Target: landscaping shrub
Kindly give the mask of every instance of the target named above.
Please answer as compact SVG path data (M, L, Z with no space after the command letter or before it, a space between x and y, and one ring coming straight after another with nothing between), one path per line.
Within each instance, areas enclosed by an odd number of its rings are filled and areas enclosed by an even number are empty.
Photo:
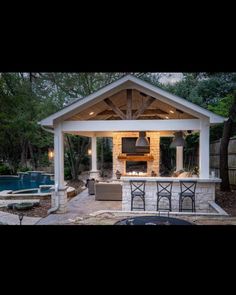
M0 175L11 175L12 174L12 170L6 165L4 164L0 164Z
M20 166L18 169L18 172L27 172L31 170L29 167L24 166Z
M64 169L64 176L66 180L67 180L72 178L71 173L71 169L70 168L65 166Z

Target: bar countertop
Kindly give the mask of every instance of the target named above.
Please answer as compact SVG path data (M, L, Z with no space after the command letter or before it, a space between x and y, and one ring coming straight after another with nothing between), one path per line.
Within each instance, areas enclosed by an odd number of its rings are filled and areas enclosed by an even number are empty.
M222 179L218 178L214 177L215 178L197 178L191 177L187 178L173 177L150 177L132 176L134 177L128 176L124 176L120 179L124 182L129 182L130 180L139 181L146 180L147 182L166 181L180 182L181 181L195 181L205 183L220 183Z

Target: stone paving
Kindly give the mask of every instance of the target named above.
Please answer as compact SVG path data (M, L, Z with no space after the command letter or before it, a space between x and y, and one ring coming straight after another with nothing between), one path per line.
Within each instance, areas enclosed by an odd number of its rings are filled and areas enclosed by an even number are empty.
M73 221L77 218L82 219L87 216L91 213L102 210L121 210L122 205L120 201L95 201L95 195L88 195L88 190L86 189L78 195L70 200L68 203L68 212L64 214L51 214L44 218L39 221L36 225L48 225L73 224Z
M20 225L20 223L19 218L17 214L12 214L5 212L0 211L0 225ZM30 217L24 216L23 220L22 221L22 225L34 225L42 218Z

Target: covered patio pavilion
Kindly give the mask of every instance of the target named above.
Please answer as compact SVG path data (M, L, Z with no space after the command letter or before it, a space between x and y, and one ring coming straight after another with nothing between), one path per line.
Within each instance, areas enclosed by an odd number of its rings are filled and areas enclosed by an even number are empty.
M97 156L96 151L97 137L112 137L113 141L113 173L114 177L117 170L121 171L123 186L123 209L128 208L128 189L127 182L134 177L126 172L128 162L137 161L137 155L132 156L122 153L122 138L129 137L139 137L139 132L144 131L150 139L150 153L138 157L138 161L147 161L147 172L141 176L150 182L159 179L160 149L160 137L165 136L173 136L175 131L199 131L200 135L199 150L199 176L197 180L200 183L204 183L205 190L208 194L207 200L214 200L215 188L215 182L221 181L218 179L212 179L209 174L209 131L210 125L216 124L224 122L224 118L186 100L170 93L131 75L127 75L84 98L76 100L61 110L39 122L43 128L54 133L54 168L55 190L52 196L52 207L55 211L63 213L67 211L67 196L64 181L64 134L67 133L78 135L91 137L92 141L92 165L91 176L96 178L98 174L97 165ZM183 148L176 148L176 163L177 170L183 168ZM157 176L155 177L150 176L153 170ZM202 188L199 192L205 192Z

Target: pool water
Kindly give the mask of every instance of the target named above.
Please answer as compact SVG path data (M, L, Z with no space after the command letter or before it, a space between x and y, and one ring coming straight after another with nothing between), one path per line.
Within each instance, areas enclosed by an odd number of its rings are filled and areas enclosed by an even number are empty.
M14 190L12 191L19 190L39 188L40 185L52 185L55 183L48 177L43 177L35 179L34 180L29 177L30 178L26 178L14 177L0 176L0 191L5 190ZM44 192L46 192L45 190L43 189Z

